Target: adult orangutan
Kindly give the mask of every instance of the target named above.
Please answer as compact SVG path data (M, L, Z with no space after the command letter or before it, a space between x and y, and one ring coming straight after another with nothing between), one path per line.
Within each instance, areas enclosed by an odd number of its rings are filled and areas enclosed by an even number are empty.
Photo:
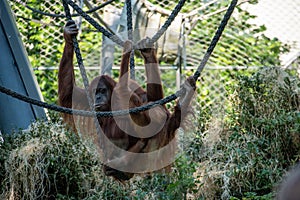
M155 170L167 166L160 161L170 156L162 151L157 154L148 156L144 153L155 152L167 146L172 143L170 150L173 150L175 143L170 142L174 140L175 132L179 127L182 119L185 115L195 89L195 81L191 76L183 85L185 93L179 100L176 105L172 114L167 110L165 106L157 106L147 111L115 117L105 118L97 118L103 132L106 137L102 137L99 143L99 134L96 133L93 118L64 114L63 118L65 122L76 131L88 136L92 136L94 140L100 147L105 156L104 165L104 171L106 175L112 176L119 180L126 180L130 179L135 171L142 172L152 169L138 166L149 158L151 164L153 164ZM144 59L147 79L146 91L139 86L136 82L128 78L128 68L131 50L133 45L131 41L126 41L123 49L123 53L120 68L120 73L119 82L117 83L110 77L106 75L102 75L95 78L91 81L89 88L89 94L93 98L94 106L96 111L107 111L134 108L163 98L163 92L156 54L156 50L152 46L148 46L148 39L144 39L136 45L140 51ZM90 110L87 98L84 90L75 85L75 80L73 63L74 49L72 41L72 36L76 36L78 32L77 26L74 21L68 21L64 29L65 45L59 68L58 83L59 104L65 107L77 109ZM161 159L158 155L164 155Z

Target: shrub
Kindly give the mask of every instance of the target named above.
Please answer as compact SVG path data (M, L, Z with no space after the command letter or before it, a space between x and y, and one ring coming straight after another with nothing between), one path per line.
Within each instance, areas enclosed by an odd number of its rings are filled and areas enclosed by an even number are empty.
M234 113L238 113L238 119L235 126L249 132L263 140L269 140L271 144L265 144L262 148L269 152L269 156L276 155L276 157L288 166L299 152L299 141L300 119L299 113L300 103L300 89L299 91L300 82L297 76L291 76L286 72L278 68L267 68L259 71L251 77L243 77L240 82L241 84L237 89L238 96L237 99L240 102L234 101L233 102L239 105Z
M228 91L230 103L227 107L226 128L220 133L219 137L214 144L210 144L204 141L205 150L200 165L204 169L200 169L198 173L203 175L201 181L203 184L199 191L200 196L208 198L216 198L227 199L235 197L240 198L250 196L258 196L265 195L271 198L273 189L281 178L284 171L290 166L294 164L294 160L299 156L299 148L300 118L299 114L300 96L300 82L298 78L291 76L286 72L277 68L267 68L262 69L250 76L243 76L237 77L237 84L231 86ZM214 134L209 132L207 135Z

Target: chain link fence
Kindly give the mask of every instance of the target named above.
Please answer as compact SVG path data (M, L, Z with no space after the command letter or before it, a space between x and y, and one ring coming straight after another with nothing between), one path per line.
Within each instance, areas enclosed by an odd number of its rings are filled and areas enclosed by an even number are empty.
M233 82L236 74L252 72L259 68L273 66L284 66L295 69L299 69L299 42L295 41L280 40L280 37L268 34L267 30L275 24L264 25L274 14L271 6L263 11L268 14L256 24L255 9L260 10L261 2L265 3L269 0L263 0L258 3L252 0L244 0L239 2L237 7L220 41L205 68L198 83L198 89L194 103L197 120L205 128L210 120L222 113L227 97L226 86ZM168 95L176 91L186 76L192 75L198 66L223 16L228 5L228 1L216 0L187 0L182 10L171 26L157 43L163 83L165 94ZM59 63L63 49L63 30L66 20L63 16L64 12L61 0L46 1L42 0L10 0L10 4L16 19L19 30L44 98L48 102L53 103L57 102L57 76ZM101 73L107 73L116 78L118 77L121 54L121 48L112 43L83 19L79 16L73 18L79 25L80 32L78 39L88 76L90 80ZM138 30L135 40L141 39L157 30L165 21L178 1L171 1L133 0L133 25ZM121 35L125 40L123 32L126 28L126 12L124 1L82 0L76 1L85 11L90 10L106 2L109 5L90 13L93 18L113 33ZM141 85L145 86L145 78L142 58L136 55L136 79ZM298 1L291 1L290 4L285 3L278 9L296 14L295 10L300 6ZM282 63L281 54L287 55L290 49L297 53L287 63ZM292 29L289 22L284 23L284 17L281 22L280 30L277 30L279 35L281 30ZM81 85L81 79L78 68L76 68L77 85ZM296 19L292 27L300 27Z

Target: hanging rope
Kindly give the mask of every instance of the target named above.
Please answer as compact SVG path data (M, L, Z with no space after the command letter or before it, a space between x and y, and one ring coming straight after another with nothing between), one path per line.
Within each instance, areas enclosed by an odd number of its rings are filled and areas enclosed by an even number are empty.
M7 88L0 85L0 92L8 95L12 97L28 103L34 105L48 109L63 113L74 115L89 117L95 117L95 115L98 117L107 117L120 116L125 115L129 113L131 114L138 113L143 111L148 110L158 105L162 105L173 100L173 99L164 98L164 99L158 101L162 101L160 102L152 102L148 104L143 106L125 110L111 111L106 111L98 112L82 110L73 109L60 106L53 104L46 103L19 93Z
M127 25L128 39L132 41L133 41L133 32L132 15L132 9L131 0L126 0L127 16ZM134 80L135 80L135 69L134 52L134 48L131 52L130 57L130 78Z
M117 44L121 46L125 45L124 44L124 40L123 42L118 36L114 35L113 35L107 31L92 18L87 14L76 4L72 1L70 0L66 0L69 5L75 10L93 26L107 37L113 41ZM169 17L163 25L158 31L150 40L150 44L152 44L156 42L164 33L170 25L180 11L184 4L186 0L180 0L172 12Z
M96 130L97 135L99 136L97 140L101 148L102 146L103 148L103 137L104 135L97 118L95 110L93 101L91 95L90 97L89 88L89 82L86 73L85 68L83 64L83 60L81 55L77 39L76 40L76 36L72 36L72 38L74 49L76 56L78 64L80 70L84 85L85 91L88 101L89 106L91 111L93 111L93 119ZM63 4L66 16L66 17L68 20L72 20L71 14L67 2L66 4L66 0L63 0Z
M55 14L44 12L40 10L33 8L20 0L16 0L14 1L22 5L33 12L39 13L39 14L51 17L58 18L64 18L67 16L65 15L59 14ZM100 5L84 12L88 13L92 13L100 9L101 9L107 5L115 1L116 0L109 0ZM80 16L80 14L73 14L70 16L75 17Z
M0 92L4 93L13 97L31 104L54 110L65 113L90 117L95 115L95 113L97 117L107 117L124 115L130 113L136 113L150 109L157 105L162 105L172 101L184 93L183 89L181 89L174 94L168 96L163 99L153 102L149 103L145 105L127 110L111 111L106 112L92 112L80 110L76 110L63 107L51 104L48 104L31 98L13 91L0 85ZM209 58L221 36L224 29L237 3L237 0L232 0L232 1L225 14L212 40L210 45L205 54L197 70L193 76L196 81L198 79Z
M161 37L171 24L182 8L186 0L180 0L176 6L171 13L169 17L165 22L163 25L158 31L151 39L149 42L151 45L153 44Z
M238 1L239 0L232 0L232 1L225 14L214 36L201 62L193 76L194 79L197 80L201 74L209 58L218 42L222 34L222 33L226 26L229 20L236 5Z
M86 73L83 63L83 61L80 50L78 43L78 42L75 36L72 36L72 39L75 53L78 64L81 74L83 81L84 86L87 96L90 106L91 108L92 106L92 100L90 97L89 92L88 94L89 82ZM63 0L63 4L66 15L66 17L68 20L72 20L71 14L67 2L66 4L66 0Z
M124 47L124 41L121 40L118 36L113 34L109 32L103 27L99 24L92 18L81 9L77 4L70 0L63 0L65 1L75 10L76 10L78 14L84 18L95 28L105 36L110 39L114 42L120 46Z

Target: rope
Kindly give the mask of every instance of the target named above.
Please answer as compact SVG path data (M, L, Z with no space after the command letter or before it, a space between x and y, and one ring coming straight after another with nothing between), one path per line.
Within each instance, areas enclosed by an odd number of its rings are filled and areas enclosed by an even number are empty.
M133 39L133 35L132 30L133 32L132 16L132 9L131 0L126 0L127 16L127 27L128 35L128 39L132 41Z
M130 113L132 114L151 109L152 108L157 105L162 105L172 101L184 93L183 89L181 89L174 94L168 96L163 99L153 102L149 103L145 105L127 110L110 111L106 112L92 112L88 111L78 110L62 107L56 105L50 104L36 100L11 90L0 85L0 92L4 93L20 100L39 106L53 110L70 114L85 116L93 116L96 114L97 117L108 117L124 115ZM198 79L213 50L221 36L224 29L237 3L237 0L232 0L232 1L225 14L214 36L210 45L205 54L203 59L200 64L197 70L193 76L196 81Z
M130 54L130 78L134 80L135 80L135 63L134 54L134 50L132 50Z
M0 89L1 93L3 93L12 97L20 100L27 103L41 107L59 112L65 113L67 114L71 114L83 116L91 116L94 114L88 111L71 109L71 108L62 107L55 104L50 104L34 99L16 92L12 90L7 88L0 85Z
M89 82L86 73L83 63L83 61L78 43L78 42L75 36L72 36L72 38L74 49L76 56L78 64L81 74L82 77L85 90L89 105L91 110L94 110L93 101L92 103L92 98L90 97L89 90ZM71 14L67 2L66 4L66 0L63 0L63 4L66 16L66 17L68 20L72 20Z
M151 38L149 43L152 44L153 44L161 37L171 24L182 8L186 0L180 0L172 12L169 17L165 22L163 25L153 37Z
M31 7L32 6L29 6L23 2L22 2L18 0L14 0L18 3L24 6L30 10L32 11L40 14L43 15L56 18L65 18L66 16L67 15L53 14L45 12L42 11ZM106 2L105 2L102 4L89 10L85 11L87 13L92 13L98 10L115 1L116 0L110 0ZM80 14L73 14L70 16L75 17L80 16Z
M201 74L210 56L219 40L222 34L222 33L226 26L231 16L236 5L238 1L239 0L232 0L230 5L227 10L216 32L201 62L197 69L197 70L193 76L194 80L197 80Z
M92 18L87 14L76 4L73 1L69 0L63 0L67 2L75 11L76 9L77 13L87 20L90 24L105 36L110 39L117 44L121 46L124 46L124 41L121 40L117 35L113 35L113 34L109 32L99 24Z
M88 90L89 86L89 82L87 77L83 63L83 61L80 50L78 43L78 42L75 36L72 37L72 38L74 49L76 56L78 64L83 80L83 82L87 96L91 108L93 107L92 104L92 100L89 94ZM63 0L63 5L65 10L66 16L66 17L68 20L72 20L71 14L67 2L66 4L66 0Z
M72 1L70 0L66 0L69 5L73 7L74 11L75 10L93 26L104 35L110 39L117 44L121 46L125 45L124 44L124 40L123 42L118 36L114 35L113 35L107 31L92 18L88 15L76 4ZM186 0L180 0L172 12L169 17L163 25L158 31L150 40L150 44L152 44L156 42L164 33L170 25L180 11L184 4ZM128 5L127 8L128 10Z
M131 0L126 0L127 16L127 23L128 39L132 41L133 41L133 32L132 15L132 9ZM130 78L134 80L135 80L135 67L134 54L134 50L132 50L130 56Z
M88 117L94 117L95 115L98 117L107 117L120 116L125 115L129 113L132 114L137 113L148 110L158 105L162 105L171 101L177 98L178 97L168 97L158 101L149 103L149 104L134 108L130 109L114 111L110 111L94 112L90 111L73 109L60 106L53 104L46 103L19 93L0 85L0 92L12 97L20 100L27 103L41 107L59 112L74 115L76 115ZM172 94L175 95L177 94Z
M85 89L85 91L88 101L89 106L91 111L93 111L93 119L96 130L97 135L99 136L98 141L101 147L103 146L102 138L103 136L103 132L98 121L98 119L94 111L94 104L91 96L89 92L89 82L86 73L85 68L83 64L83 60L81 55L77 39L76 40L76 36L72 36L72 38L74 49L76 56L78 64L80 70L84 85ZM68 20L72 20L71 14L67 2L66 4L66 0L63 0L63 4L66 16L66 17Z

